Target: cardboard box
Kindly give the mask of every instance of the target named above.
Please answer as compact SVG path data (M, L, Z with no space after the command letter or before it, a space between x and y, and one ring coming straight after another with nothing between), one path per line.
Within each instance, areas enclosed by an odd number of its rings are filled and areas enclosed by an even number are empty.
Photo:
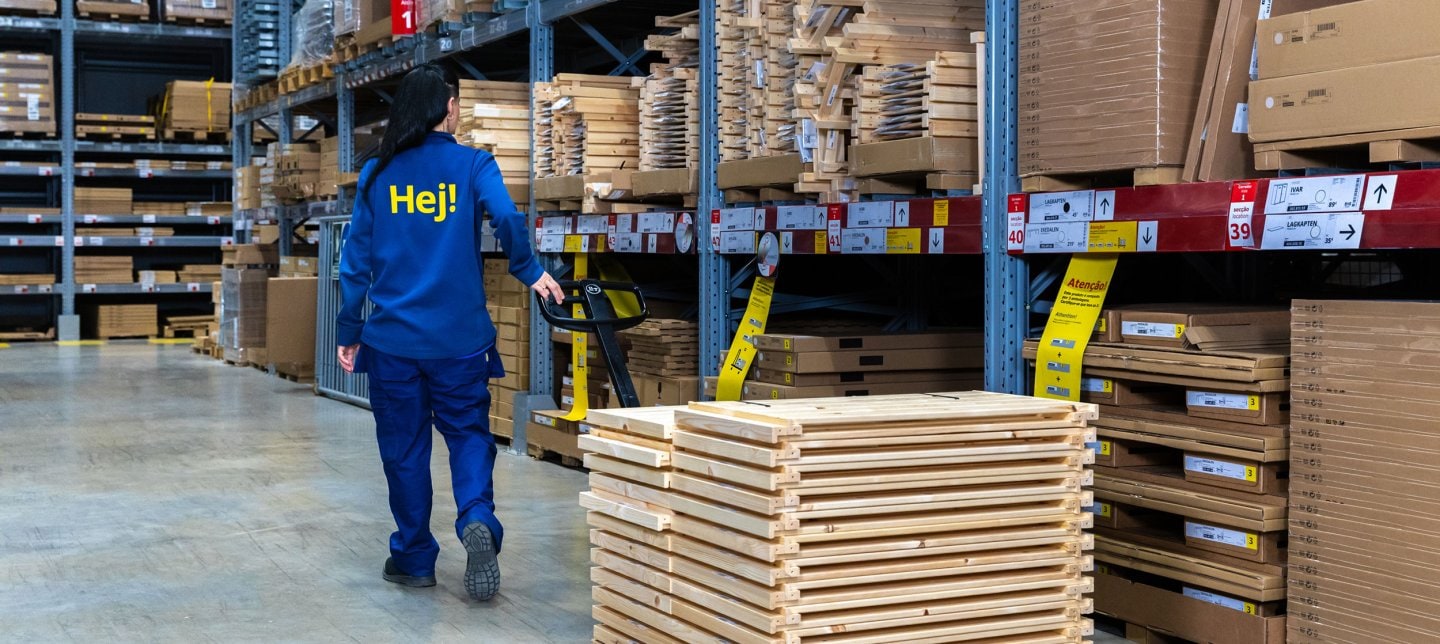
M1100 573L1095 575L1095 611L1130 623L1142 625L1193 641L1215 643L1245 642L1249 644L1284 644L1286 636L1286 616L1263 617L1247 613L1243 601L1238 608L1218 604L1136 581L1127 580L1114 574Z
M275 266L279 264L279 249L277 245L239 244L233 246L225 247L222 252L222 264L227 267L242 266Z
M1263 80L1252 83L1250 93L1251 141L1264 142L1416 128L1440 125L1440 115L1425 107L1440 99L1440 84L1426 82L1440 74L1440 56L1430 57Z
M919 380L915 381L865 384L867 383L797 387L756 381L747 381L742 384L741 400L785 400L836 397L870 396L915 393L937 393L983 389L983 374L978 370L973 372L954 372L954 377L936 381ZM717 378L706 378L706 395L712 399L716 392Z
M631 173L632 194L636 197L691 195L698 192L697 169L675 168Z
M1190 416L1226 420L1255 425L1280 425L1289 423L1289 394L1281 392L1264 394L1187 389L1185 395L1187 412Z
M291 276L314 276L318 275L318 259L313 257L284 256L280 258L280 272L287 273Z
M280 237L280 226L277 224L257 224L252 229L252 244L267 245L278 244Z
M582 175L536 178L532 184L536 200L555 201L580 199L584 198L586 177Z
M798 388L875 385L893 383L912 383L941 382L959 379L968 379L978 374L979 370L949 370L935 369L907 371L853 371L834 373L796 373L758 367L752 367L749 377L751 381Z
M1099 446L1095 451L1095 466L1123 468L1168 464L1173 461L1173 452L1165 448L1143 443L1105 438L1099 438Z
M718 188L723 189L794 184L806 170L806 165L799 154L789 154L734 161L728 161L717 164Z
M904 349L853 351L807 352L760 351L756 354L755 367L796 374L910 370L962 369L975 369L983 367L983 351L973 347L938 347L925 349Z
M1284 473L1288 469L1285 464L1250 461L1229 456L1221 457L1200 451L1187 451L1184 456L1183 466L1185 480L1223 488L1263 494L1283 494L1288 488Z
M532 421L527 425L526 441L532 449L537 448L563 456L576 459L583 459L583 452L578 447L578 431L566 431L555 426L535 422L533 414ZM557 410L556 414L563 414Z
M1257 50L1258 77L1268 79L1440 55L1440 43L1433 36L1440 27L1440 5L1427 0L1362 0L1285 15L1276 15L1260 22Z
M266 305L266 340L267 358L279 373L299 377L309 377L314 375L316 352L316 316L318 279L313 277L298 277L294 278L271 278L267 284Z
M1183 392L1174 386L1122 380L1104 377L1083 377L1081 387L1081 401L1123 407L1163 405L1177 405L1184 402Z
M222 270L222 285L219 324L221 343L226 349L264 349L266 342L268 285L269 273L266 269L226 268ZM249 360L233 360L239 362Z
M1284 563L1283 532L1256 533L1187 519L1184 527L1186 545L1197 549L1261 563Z
M1270 307L1237 305L1180 303L1176 304L1164 304L1121 310L1121 338L1124 343L1177 348L1184 348L1184 334L1186 329L1201 326L1237 326L1254 325L1289 326L1289 310Z
M504 417L490 416L490 430L493 435L509 439L513 439L514 433L514 423L513 419Z
M862 177L895 174L941 172L952 174L975 174L978 170L980 153L977 138L964 138L917 137L908 139L854 145L850 147L851 163L851 175Z
M848 334L789 334L771 333L754 337L754 344L759 351L794 352L878 351L900 349L971 347L983 347L983 334L978 332L942 333Z
M699 377L659 377L641 374L630 374L641 406L676 406L685 405L696 400L699 393Z

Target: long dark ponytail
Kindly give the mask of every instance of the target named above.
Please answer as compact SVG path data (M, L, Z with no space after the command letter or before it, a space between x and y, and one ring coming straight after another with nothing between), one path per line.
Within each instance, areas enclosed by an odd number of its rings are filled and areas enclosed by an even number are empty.
M365 185L361 186L361 192L367 191L375 179L397 154L421 144L429 133L447 117L449 100L459 96L459 80L452 70L430 62L417 67L406 74L400 84L391 107L388 123L376 156L378 160Z

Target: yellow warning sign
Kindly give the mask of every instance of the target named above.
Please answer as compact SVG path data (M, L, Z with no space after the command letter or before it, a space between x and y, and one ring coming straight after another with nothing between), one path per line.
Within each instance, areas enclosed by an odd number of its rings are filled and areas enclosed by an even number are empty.
M1095 329L1118 257L1112 254L1073 255L1041 340L1035 369L1034 396L1078 401L1081 389L1081 368L1084 351Z

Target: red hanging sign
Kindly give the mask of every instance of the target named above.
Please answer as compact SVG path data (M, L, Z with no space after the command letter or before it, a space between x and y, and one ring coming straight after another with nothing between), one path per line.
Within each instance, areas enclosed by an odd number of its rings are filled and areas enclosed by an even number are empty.
M390 0L391 10L391 27L393 36L409 36L416 34L416 25L418 21L416 0Z

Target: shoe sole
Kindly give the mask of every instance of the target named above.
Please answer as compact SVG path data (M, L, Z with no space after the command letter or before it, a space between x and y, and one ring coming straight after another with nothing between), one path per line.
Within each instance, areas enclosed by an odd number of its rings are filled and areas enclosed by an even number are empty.
M383 579L389 582L408 587L417 588L433 587L437 585L435 577L417 577L405 575L399 575L383 574Z
M500 572L492 534L483 523L476 522L466 526L462 541L468 553L467 566L464 582L467 592L471 598L480 601L490 600L498 592L500 581Z

